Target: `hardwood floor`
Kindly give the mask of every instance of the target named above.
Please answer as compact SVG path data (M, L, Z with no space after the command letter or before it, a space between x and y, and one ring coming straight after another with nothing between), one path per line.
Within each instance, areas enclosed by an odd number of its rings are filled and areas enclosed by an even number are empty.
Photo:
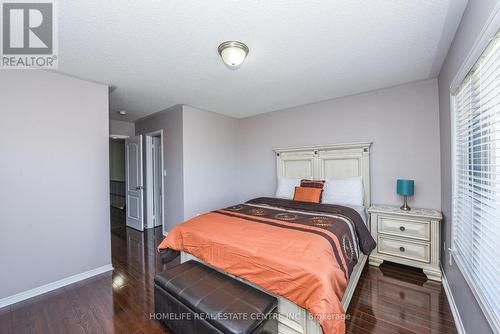
M0 309L0 333L157 333L169 333L159 322L149 319L154 307L153 288L153 276L163 268L155 249L163 237L159 228L142 233L115 222L112 229L112 253L114 272L101 275L2 309ZM427 281L422 273L417 270L390 264L384 264L379 268L366 266L347 313L352 317L347 322L347 333L420 333L457 333L448 303L441 284Z
M452 334L457 332L448 302L441 283L427 280L426 276L421 271L417 269L390 263L384 263L378 268L366 265L347 311L350 317L346 324L347 333L357 334L366 333L386 334L397 333L447 333Z

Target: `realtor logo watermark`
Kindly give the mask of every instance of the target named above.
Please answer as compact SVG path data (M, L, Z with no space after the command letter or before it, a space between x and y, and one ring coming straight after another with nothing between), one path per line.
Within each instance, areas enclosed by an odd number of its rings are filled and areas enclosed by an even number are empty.
M2 43L0 69L56 69L58 65L57 13L55 1L45 0L33 0L26 2L0 0L2 21L1 28Z

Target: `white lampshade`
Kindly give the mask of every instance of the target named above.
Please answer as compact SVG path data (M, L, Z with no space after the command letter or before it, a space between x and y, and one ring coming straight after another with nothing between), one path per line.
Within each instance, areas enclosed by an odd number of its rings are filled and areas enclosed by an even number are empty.
M245 59L247 55L249 50L247 46L241 42L233 41L228 41L219 45L218 51L224 63L231 69L236 69L242 64Z

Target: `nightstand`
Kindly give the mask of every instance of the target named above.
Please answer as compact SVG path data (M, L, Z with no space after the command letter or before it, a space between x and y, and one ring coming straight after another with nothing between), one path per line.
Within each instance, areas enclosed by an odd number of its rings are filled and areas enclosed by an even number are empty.
M377 243L377 247L373 250L369 257L369 265L378 266L385 260L415 267L422 268L428 279L432 280L441 281L441 271L439 266L440 252L440 223L442 219L442 213L436 210L412 208L410 211L404 211L396 206L381 206L376 205L369 208L371 233Z

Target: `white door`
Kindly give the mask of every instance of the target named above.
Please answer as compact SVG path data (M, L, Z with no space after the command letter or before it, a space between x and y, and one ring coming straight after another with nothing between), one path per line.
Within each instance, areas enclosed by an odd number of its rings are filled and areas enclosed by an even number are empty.
M125 142L126 176L126 225L138 230L143 231L143 168L142 141L142 135L138 136L127 138Z

